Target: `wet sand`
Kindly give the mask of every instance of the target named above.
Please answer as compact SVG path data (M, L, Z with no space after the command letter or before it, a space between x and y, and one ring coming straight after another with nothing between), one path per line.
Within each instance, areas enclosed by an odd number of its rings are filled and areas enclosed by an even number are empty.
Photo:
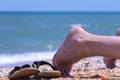
M101 57L89 57L91 58L86 58L81 60L73 65L72 69L70 73L71 74L73 75L73 78L67 77L69 78L63 78L63 77L51 79L52 80L120 80L120 60L117 60L116 63L117 67L113 69L110 69L106 68L104 63L103 62L103 58ZM0 71L0 80L10 80L6 77L12 68L2 68L1 66ZM41 80L45 80L47 79L43 79Z

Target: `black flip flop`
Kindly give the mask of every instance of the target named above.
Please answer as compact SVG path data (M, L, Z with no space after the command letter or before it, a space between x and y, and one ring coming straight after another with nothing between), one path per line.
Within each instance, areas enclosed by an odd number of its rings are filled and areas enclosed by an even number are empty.
M37 69L41 71L40 72L38 76L40 78L56 78L61 76L61 72L58 70L51 64L45 61L36 61L31 65L34 67L39 68ZM40 69L40 67L43 65L45 65L50 66L45 69L45 66L44 69ZM48 71L48 68L52 68L50 69Z
M13 70L10 72L9 73L8 77L10 80L21 79L28 78L32 75L38 75L39 72L38 69L34 68L31 68L30 65L26 64L20 67L18 66L15 66Z

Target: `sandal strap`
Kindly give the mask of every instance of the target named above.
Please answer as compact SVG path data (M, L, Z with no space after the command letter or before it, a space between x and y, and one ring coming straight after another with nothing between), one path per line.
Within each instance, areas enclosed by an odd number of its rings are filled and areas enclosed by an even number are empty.
M27 68L29 68L32 67L28 64L26 64L22 66L21 65L20 69Z
M35 61L32 65L33 67L38 68L40 68L38 67L42 65L46 65L46 64L50 66L52 66L50 67L54 70L57 70L57 68L51 64L45 61Z
M15 66L13 70L9 72L9 76L10 75L19 70L20 70L20 67L19 66Z
M32 67L28 64L26 64L20 67L21 66L15 66L13 70L9 72L9 75L11 75L17 71L22 69L24 68L28 68Z

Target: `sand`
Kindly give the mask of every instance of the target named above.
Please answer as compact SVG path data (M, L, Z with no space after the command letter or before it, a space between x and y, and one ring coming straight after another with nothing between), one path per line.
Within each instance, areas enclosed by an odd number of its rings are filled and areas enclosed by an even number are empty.
M73 75L73 78L67 77L69 78L62 78L64 77L49 79L52 80L120 80L120 66L119 68L120 64L120 60L117 60L116 63L117 67L113 69L110 69L106 68L104 63L103 62L103 58L101 57L89 57L91 58L86 58L81 60L73 65L72 69L70 73L71 74ZM7 77L8 73L13 69L11 68L2 68L1 66L0 71L0 80L9 80ZM41 79L44 80L48 80L46 79Z

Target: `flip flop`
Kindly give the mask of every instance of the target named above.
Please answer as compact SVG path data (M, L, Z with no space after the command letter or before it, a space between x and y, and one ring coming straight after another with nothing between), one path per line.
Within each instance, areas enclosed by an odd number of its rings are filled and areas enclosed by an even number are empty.
M21 66L23 67L15 66L15 68L9 73L8 78L11 80L19 79L28 78L32 75L38 75L39 72L38 69L34 68L31 68L30 65L26 64L25 65Z
M45 61L36 61L31 65L34 67L38 68L38 69L40 72L38 75L39 78L56 78L61 76L61 72L58 70L51 64ZM46 68L45 66L46 64Z

